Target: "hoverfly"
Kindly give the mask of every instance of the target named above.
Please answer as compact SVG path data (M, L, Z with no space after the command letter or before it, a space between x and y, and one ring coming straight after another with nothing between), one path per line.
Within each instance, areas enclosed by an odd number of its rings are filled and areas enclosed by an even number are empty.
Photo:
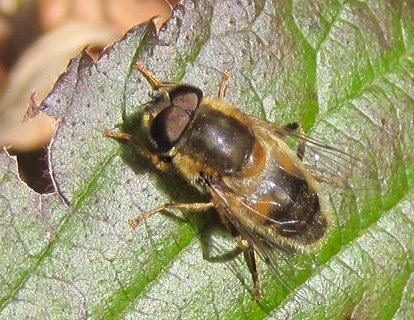
M294 123L281 127L244 113L236 107L224 100L225 92L231 74L224 72L218 97L204 97L201 89L189 84L160 81L139 62L136 69L144 76L155 91L152 101L146 105L142 126L148 140L143 142L134 135L123 132L106 131L104 136L133 144L142 155L147 158L160 170L175 170L200 191L209 196L209 203L167 203L142 214L128 222L135 229L141 222L158 213L168 210L177 209L201 212L213 208L217 211L223 223L230 231L239 247L244 251L253 279L255 300L262 299L261 285L257 268L257 255L269 262L268 250L280 248L303 253L308 252L317 247L323 242L332 223L332 211L320 185L322 178L308 169L302 161L305 153L305 143L310 140L304 136L300 124ZM296 135L298 142L297 150L293 151L284 140L290 135Z

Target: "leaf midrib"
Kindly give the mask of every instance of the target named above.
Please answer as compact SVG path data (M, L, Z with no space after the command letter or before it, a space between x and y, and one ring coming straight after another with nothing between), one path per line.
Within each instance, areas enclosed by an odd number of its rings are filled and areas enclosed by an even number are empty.
M62 218L56 229L55 237L51 240L40 254L36 260L32 262L30 266L22 271L20 271L20 275L14 285L10 290L10 293L0 300L0 311L4 310L9 302L15 299L18 293L24 286L28 280L42 264L45 259L50 256L58 242L59 244L60 235L63 234L71 218L75 216L78 211L83 207L83 205L90 195L92 195L97 186L96 182L106 168L119 153L119 148L114 148L111 153L107 156L105 160L98 168L90 181L76 199L73 206L73 211L69 212Z

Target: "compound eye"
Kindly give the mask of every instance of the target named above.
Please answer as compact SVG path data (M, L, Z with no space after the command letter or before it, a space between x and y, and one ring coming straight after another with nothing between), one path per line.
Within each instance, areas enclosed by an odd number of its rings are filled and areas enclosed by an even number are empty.
M170 151L175 145L178 141L181 135L191 119L189 115L182 109L171 105L159 113L154 119L151 125L150 130L150 134L155 145L156 152L163 153Z
M201 90L195 87L187 85L181 85L172 90L169 94L170 98L171 104L186 111L190 114L192 112L196 110L201 100L203 95Z

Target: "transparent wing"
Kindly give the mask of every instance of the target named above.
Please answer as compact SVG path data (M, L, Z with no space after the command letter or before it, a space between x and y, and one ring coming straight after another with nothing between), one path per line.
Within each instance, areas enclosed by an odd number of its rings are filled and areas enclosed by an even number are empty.
M210 184L208 188L213 201L215 204L219 213L224 216L225 220L233 227L237 230L238 234L255 250L257 254L270 268L273 274L289 293L293 292L300 284L295 276L304 270L293 262L297 256L292 251L282 246L272 238L271 232L266 235L259 231L260 226L251 222L253 219L247 219L244 215L256 216L260 220L268 220L263 222L264 225L268 224L278 223L277 222L265 216L258 210L255 207L257 200L238 194L221 183ZM300 296L300 299L309 303L314 304L322 295L316 292L310 297Z
M289 126L284 127L273 124L261 119L251 116L250 119L259 127L263 127L267 129L269 133L274 135L283 140L293 139L297 148L301 143L305 149L305 156L302 164L313 174L313 176L321 182L325 182L338 187L346 187L350 186L352 177L372 179L376 178L376 173L373 167L357 156L325 143L317 139L307 136L301 132L299 124L297 130L294 130Z

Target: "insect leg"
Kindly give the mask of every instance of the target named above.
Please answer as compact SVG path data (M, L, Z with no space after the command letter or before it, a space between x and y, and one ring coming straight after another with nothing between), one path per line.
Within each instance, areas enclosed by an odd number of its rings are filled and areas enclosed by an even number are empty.
M297 155L300 160L303 160L304 155L305 151L305 145L304 132L303 128L301 124L297 122L293 122L283 127L283 128L285 132L284 134L286 135L290 133L295 131L299 131L299 137L298 142ZM336 177L329 177L331 178L321 176L317 174L312 173L312 175L318 182L325 183L338 187L343 187L346 185L346 181L342 178L340 176Z
M168 87L173 87L177 85L176 83L172 82L162 82L156 78L156 76L149 71L149 70L145 68L142 62L138 62L137 61L136 66L138 70L146 79L154 90L157 90L161 88Z
M329 177L325 177L315 174L312 173L313 178L316 180L321 183L325 183L335 187L342 188L347 186L346 178L338 176Z
M302 125L298 122L293 122L283 127L289 133L297 131L299 131L299 138L297 151L296 153L299 159L302 160L303 160L304 155L305 151L305 140L303 139L304 133L304 131Z
M255 289L254 293L254 297L255 301L260 301L264 298L263 297L261 286L261 283L258 270L257 267L257 263L258 261L256 252L254 248L250 244L249 247L246 253L247 257L247 260L250 261L247 265L251 264L250 269Z
M218 95L220 99L224 99L228 83L231 77L231 73L229 71L225 70L223 73L222 78L221 85L220 83L219 95Z
M133 135L123 132L112 131L110 130L104 130L104 136L115 140L128 143L132 145L137 153L143 156L147 159L151 161L156 167L158 169L162 171L166 171L171 168L171 164L161 160L156 156L152 155Z
M120 141L125 142L135 143L135 139L133 135L127 133L114 131L109 130L105 130L104 132L104 136L116 140Z
M261 287L261 283L257 266L257 261L258 261L256 252L253 245L244 239L243 239L238 230L232 223L225 219L222 219L223 223L228 227L238 247L243 253L245 260L251 274L254 285L254 297L255 301L261 301L263 298Z
M163 211L166 211L174 209L186 210L198 212L203 212L208 210L214 207L214 204L210 202L206 203L166 203L159 207L153 209L149 211L143 213L133 219L129 220L129 224L132 229L136 229L139 224L143 221L154 215Z
M256 252L253 246L246 241L241 238L241 236L237 236L235 239L239 247L243 252L247 265L251 274L254 285L254 297L255 301L259 301L263 299L261 287L261 283L257 266L257 261L258 261Z

